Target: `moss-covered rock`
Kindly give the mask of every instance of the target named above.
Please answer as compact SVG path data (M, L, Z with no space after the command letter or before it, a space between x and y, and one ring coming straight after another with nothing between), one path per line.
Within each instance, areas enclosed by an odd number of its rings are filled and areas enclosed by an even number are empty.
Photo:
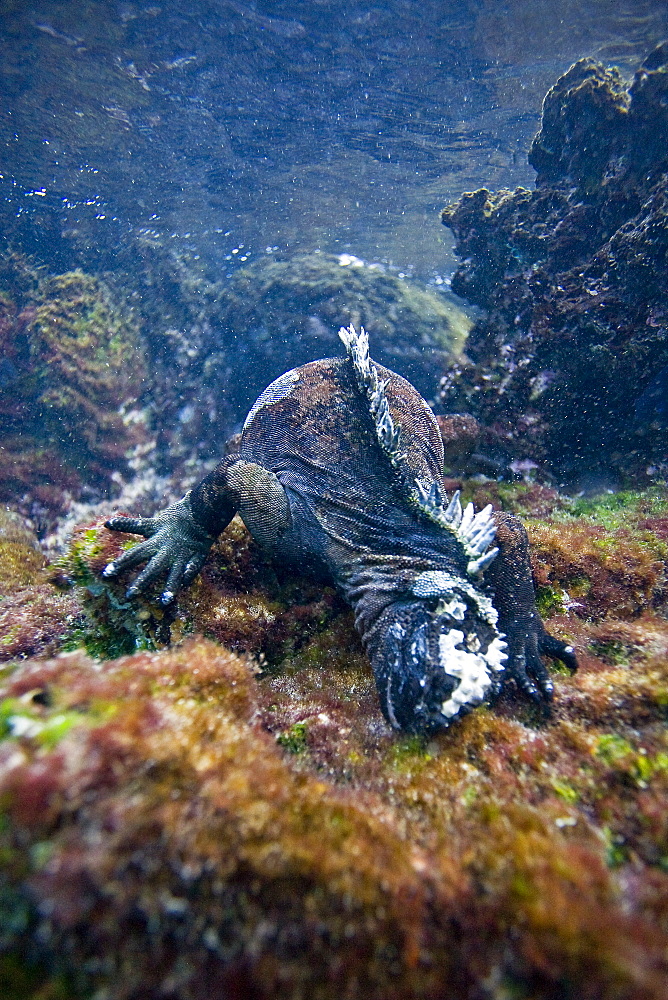
M0 661L44 655L52 655L59 651L79 622L82 610L76 595L59 589L52 581L52 572L34 534L19 515L12 511L0 508Z
M662 723L666 704L668 629L655 620L653 644L626 669L587 655L579 676L557 678L557 712L548 722L504 702L494 712L477 712L427 746L390 735L372 698L370 672L359 656L331 667L305 666L293 675L257 680L248 664L210 642L191 641L172 653L142 653L100 666L77 653L15 669L1 691L0 798L3 804L2 869L14 919L5 935L2 949L16 964L30 956L42 987L69 975L86 994L102 988L109 997L154 996L275 997L365 995L372 997L475 997L492 980L503 993L545 998L573 994L658 1000L665 997L666 895L668 748Z
M439 374L461 348L470 327L468 316L445 296L429 291L412 281L399 278L349 255L312 254L299 254L284 260L267 257L237 270L220 295L221 319L235 353L240 377L237 392L239 409L248 409L265 386L288 369L317 358L341 354L337 333L340 326L364 326L372 333L374 358L409 379L426 398L433 398Z
M545 98L541 127L528 158L538 172L535 190L468 193L443 211L443 222L456 233L456 252L463 262L453 279L453 290L486 310L467 340L467 361L445 375L440 400L445 410L467 410L494 431L507 456L519 461L528 460L570 482L614 482L628 474L645 481L665 469L668 435L665 401L668 363L667 272L668 234L666 219L668 48L664 43L645 60L630 85L614 70L588 59L580 60L558 81Z
M131 316L102 280L78 271L34 281L29 263L13 254L4 258L0 279L6 290L0 293L0 348L4 357L0 375L0 414L4 423L0 435L0 497L15 502L27 493L33 504L50 512L66 507L70 493L80 493L83 486L108 490L112 479L127 470L132 451L147 440L146 420L139 407L145 373L144 355L138 328Z
M44 428L46 440L56 440L72 464L88 478L105 478L124 466L127 450L137 442L136 423L128 413L136 408L145 375L144 361L137 328L99 279L78 271L47 279L40 287L39 298L29 318L26 330L32 367L38 386L36 419Z
M102 659L142 649L157 649L192 632L205 635L238 652L253 654L266 670L286 665L311 637L325 630L341 614L348 618L346 607L331 586L297 578L292 573L280 573L237 517L214 546L205 568L188 590L181 594L176 608L164 609L157 601L157 593L151 591L138 599L128 600L124 595L135 571L108 580L101 575L105 566L138 542L137 536L108 531L101 520L79 526L73 533L67 552L58 560L57 569L67 583L74 586L85 614L78 629L68 638L68 648L84 647L88 653ZM349 622L355 647L358 640Z
M126 602L123 581L105 581L100 570L137 538L108 532L99 521L78 528L59 568L38 569L33 584L16 592L37 599L43 585L78 602L79 618L50 649L60 656L5 665L0 686L0 971L13 998L103 993L111 1000L145 997L283 997L474 998L490 993L548 1000L577 994L611 1000L667 1000L668 896L668 627L665 616L666 500L657 491L573 500L532 484L465 483L467 494L523 512L534 540L534 568L553 632L575 643L581 665L576 675L556 671L554 708L546 715L508 689L492 707L480 709L428 743L392 734L381 716L372 673L347 610L331 591L272 564L237 519L218 543L204 571L168 617L150 598ZM193 629L219 641L183 635ZM126 649L133 655L103 660Z
M21 516L7 508L0 508L0 597L4 597L13 592L39 580L46 561L35 535Z

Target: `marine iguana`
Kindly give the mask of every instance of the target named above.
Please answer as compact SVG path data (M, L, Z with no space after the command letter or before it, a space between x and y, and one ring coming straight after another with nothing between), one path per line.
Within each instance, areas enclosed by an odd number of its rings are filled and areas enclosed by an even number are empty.
M370 360L367 334L352 327L339 330L348 358L317 360L283 374L262 393L246 417L239 446L182 499L152 517L114 517L105 523L110 529L141 534L147 538L104 568L108 577L150 560L127 591L132 598L167 573L161 600L165 605L198 574L214 541L238 511L253 537L280 558L333 579L354 609L356 624L373 668L382 710L388 722L398 730L426 734L441 729L499 691L509 677L534 701L550 701L554 689L540 654L556 657L573 669L578 665L572 648L547 633L536 608L525 529L515 516L487 508L475 514L472 503L463 510L457 492L445 506L442 498L443 446L434 413L407 380Z

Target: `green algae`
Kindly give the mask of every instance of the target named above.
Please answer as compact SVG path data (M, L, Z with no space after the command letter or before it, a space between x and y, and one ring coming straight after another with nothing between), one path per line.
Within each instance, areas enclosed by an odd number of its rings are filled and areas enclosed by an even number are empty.
M277 734L276 742L290 753L295 754L300 754L305 752L308 747L308 724L305 720L294 724L285 732Z
M0 702L0 739L11 738L27 738L35 740L38 744L49 750L54 748L73 726L81 722L81 715L74 712L62 712L44 719L31 707L29 700L10 698Z
M668 775L668 752L660 750L651 755L645 748L636 748L626 739L615 733L600 735L597 741L595 754L614 771L621 775L627 776L633 780L642 788L647 787L653 778Z
M565 511L569 516L577 518L586 518L602 525L611 531L625 527L630 519L634 521L641 517L660 517L668 515L668 499L665 488L653 487L643 490L627 490L607 493L594 497L567 498L565 502Z
M659 490L626 494L618 504L608 495L599 502L586 501L591 516L575 516L564 511L563 503L551 513L541 518L530 517L524 519L530 537L532 566L540 606L547 617L573 611L578 617L598 619L610 614L616 617L632 617L651 607L660 609L668 599L668 581L665 574L665 560L668 553L668 545L665 540L666 519L661 516L666 503Z
M0 740L29 740L37 747L50 751L54 750L67 735L75 728L81 726L87 727L99 725L113 718L116 711L116 705L98 699L87 705L84 710L62 706L63 696L59 697L51 688L48 694L48 707L44 709L41 691L31 691L20 697L5 698L0 703Z
M619 640L601 640L596 640L590 643L588 648L598 657L608 663L620 666L629 666L635 648Z
M556 794L564 801L570 804L576 804L580 799L580 792L565 781L561 781L556 778L552 780L551 785Z
M0 508L0 598L12 592L37 582L40 578L46 563L35 534L18 514L6 508Z
M77 530L74 534L67 553L57 561L57 567L75 587L80 598L83 611L83 619L68 630L62 646L64 652L83 647L95 659L110 659L138 651L156 649L156 619L151 610L125 598L124 587L114 580L103 578L100 570L120 551L137 543L116 542L116 551L109 531L99 524Z
M69 628L64 636L61 648L65 652L84 648L88 654L98 660L111 659L138 651L156 649L156 644L137 616L135 607L128 602L120 601L110 588L103 585L92 584L85 587L82 601L86 616L85 623Z
M138 892L153 916L146 942L162 956L174 924L159 900L179 899L179 927L211 922L217 898L201 861L203 853L222 886L239 948L251 947L258 920L274 920L275 905L301 928L300 968L320 951L309 930L314 914L328 933L328 955L371 978L367 996L390 996L388 964L348 950L339 907L357 940L374 940L373 950L392 952L402 996L449 995L445 985L452 976L469 976L467 950L457 942L477 939L485 970L495 961L511 980L516 960L533 970L534 996L550 997L550 982L534 978L549 959L568 990L584 975L609 995L608 960L630 929L618 907L614 874L661 839L644 818L638 831L617 804L620 795L631 801L666 782L665 753L650 725L639 745L615 728L606 733L595 721L601 698L609 698L630 725L641 725L643 706L634 724L631 689L610 690L604 675L585 673L591 705L584 715L577 699L579 676L558 679L559 715L551 721L518 722L492 710L472 713L459 726L426 745L413 738L398 738L379 728L378 703L359 694L355 701L334 697L344 671L307 666L286 678L274 673L260 679L214 643L191 642L186 648L163 654L141 654L91 670L77 655L47 666L52 701L33 710L55 718L81 704L84 717L103 702L117 706L114 715L66 733L52 750L24 738L35 767L11 785L11 827L30 806L30 865L60 898L54 876L74 829L83 824L77 848L86 874L67 891L91 893L91 877L105 926L123 926L123 908ZM53 833L45 837L37 780L43 755L63 753L74 737L83 744L74 759L101 768L97 785L86 776L85 810L53 789L48 798L62 812L49 819ZM123 841L103 837L88 863L84 826L98 827L107 811L124 825ZM409 926L424 941L434 974L416 973L406 943ZM426 892L437 910L464 930L458 941L413 902ZM28 692L44 686L39 664L25 664L9 678ZM629 989L642 973L625 957L614 976ZM152 861L135 887L124 859L126 850L134 866L150 850ZM201 960L195 938L180 951L195 970ZM86 941L65 930L70 947L85 955ZM647 921L636 913L644 937L640 953L651 947ZM52 756L46 792L61 782ZM141 961L143 991L152 980L151 962ZM251 959L252 975L262 977L267 963ZM243 902L233 894L237 878L243 878ZM120 935L113 949L136 948ZM416 853L406 870L406 843ZM295 968L283 957L281 977ZM659 873L665 849L651 863ZM515 956L509 968L500 958L505 952ZM202 871L189 889L189 871ZM610 783L611 766L623 783Z
M548 619L554 615L563 613L564 609L563 592L558 591L555 587L543 586L536 589L536 604L540 614L543 619Z

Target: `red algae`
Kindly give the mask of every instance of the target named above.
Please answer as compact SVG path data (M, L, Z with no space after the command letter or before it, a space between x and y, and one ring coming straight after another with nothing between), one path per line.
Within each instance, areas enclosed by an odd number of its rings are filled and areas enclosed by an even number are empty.
M283 673L259 679L252 664L208 641L191 639L171 652L140 653L98 666L80 652L22 665L6 679L2 693L7 731L0 764L5 872L13 891L32 908L45 983L61 969L57 954L87 972L87 988L105 988L109 997L159 996L197 997L205 987L213 997L264 996L478 997L487 989L530 996L666 997L666 908L661 896L668 845L664 806L668 792L668 757L664 726L668 672L668 625L660 618L578 627L601 656L586 653L580 675L557 677L556 707L550 718L537 719L507 696L495 709L478 711L427 745L390 734L375 703L371 674L345 615L328 630L336 653L327 661L325 632L306 643ZM622 646L634 661L633 669L612 661ZM11 946L21 956L29 945L20 933Z
M331 590L275 568L237 520L221 540L199 579L168 616L148 597L132 604L124 599L125 580L104 581L102 567L136 539L107 531L98 521L79 527L59 568L39 565L0 605L0 613L29 598L37 610L41 594L75 601L80 609L77 628L37 650L40 656L80 641L97 659L80 650L6 666L0 694L0 864L7 932L0 943L0 970L11 969L9 998L100 994L112 1000L143 998L375 998L385 1000L519 996L548 1000L571 996L612 1000L668 1000L668 738L668 626L662 570L661 502L641 495L605 501L577 517L571 501L535 484L497 487L496 502L543 517L529 520L539 592L550 613L550 630L574 643L581 665L575 676L556 670L552 710L542 712L512 690L427 743L391 732L380 714L373 677L349 612ZM125 643L156 648L109 660ZM468 492L494 491L494 484L466 483ZM15 970L31 968L30 989Z
M17 591L0 602L0 661L43 655L52 655L58 651L80 624L83 610L75 594L58 592L54 587L44 584Z
M531 545L534 578L538 587L558 587L566 592L564 599L577 613L588 617L599 618L611 613L616 617L634 617L648 607L657 606L668 598L668 587L665 574L665 561L652 535L626 529L609 532L602 525L591 524L579 519L569 519L550 523L529 522L527 526Z
M51 572L35 536L20 516L9 510L0 510L0 661L43 655L52 655L59 650L79 621L82 609L76 594L61 592L50 582Z
M30 898L40 901L39 937L57 951L64 946L77 964L90 964L102 947L108 972L113 963L113 976L91 976L93 982L105 981L113 996L172 994L196 997L209 977L218 983L218 996L228 995L240 967L256 996L292 996L331 976L332 987L370 983L372 996L397 996L395 985L407 960L417 984L429 985L430 973L416 966L429 889L414 868L412 846L342 793L307 775L293 773L278 744L252 719L256 688L250 668L231 654L198 641L170 655L140 654L96 672L84 657L74 654L44 666L20 669L3 692L11 699L35 689L67 692L57 710L80 711L81 718L49 753L38 742L42 710L10 718L34 718L34 736L18 737L4 763L0 793L11 828L20 839L4 844L10 856L22 842L50 837L49 861L31 871L26 884ZM103 718L110 698L114 715Z

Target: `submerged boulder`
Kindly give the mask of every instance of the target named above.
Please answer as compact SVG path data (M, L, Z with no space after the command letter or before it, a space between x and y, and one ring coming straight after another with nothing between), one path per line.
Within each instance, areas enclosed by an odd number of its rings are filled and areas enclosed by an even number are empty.
M54 573L41 549L33 531L17 513L0 507L0 662L41 655L52 655L60 651L80 622L83 612L77 592L54 585Z
M575 484L592 475L602 481L628 474L644 477L668 468L668 423L665 398L668 335L668 43L650 54L629 85L618 72L588 58L578 62L559 80L545 98L541 128L532 145L528 160L537 171L535 191L470 192L442 211L442 221L456 234L456 252L463 262L452 280L453 291L486 310L468 337L465 362L454 366L442 381L439 404L446 411L467 411L493 430L509 459L530 461Z
M459 351L471 324L468 315L448 297L345 254L334 256L316 252L276 258L270 255L242 266L226 278L208 280L193 269L192 262L177 260L158 246L146 244L135 257L127 257L112 282L132 303L134 315L140 319L150 375L146 396L150 403L157 448L153 460L161 473L181 476L184 482L204 462L221 458L226 440L238 430L255 400L269 383L293 367L327 356L340 356L343 352L337 333L341 325L366 325L372 337L374 357L414 382L426 398L434 398L440 376Z
M51 276L34 275L26 261L17 255L8 255L0 267L0 416L3 422L0 431L0 499L23 503L31 510L62 511L72 494L87 490L104 496L119 473L128 472L131 453L147 441L146 422L138 401L143 391L146 371L139 329L129 312L102 279L77 271Z
M427 290L416 282L390 274L378 265L368 264L346 253L336 256L315 252L284 259L264 258L237 271L222 290L220 319L236 361L236 393L240 410L248 409L266 385L289 369L318 358L342 354L337 332L341 326L365 326L371 334L374 359L409 379L426 398L433 399L440 374L460 350L471 323L465 312L442 294Z

